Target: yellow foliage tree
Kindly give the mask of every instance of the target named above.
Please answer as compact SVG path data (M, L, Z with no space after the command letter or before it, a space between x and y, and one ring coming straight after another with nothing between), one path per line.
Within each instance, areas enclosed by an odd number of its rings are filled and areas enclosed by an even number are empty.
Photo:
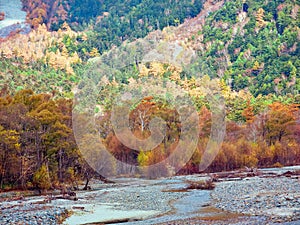
M264 13L265 11L261 8L259 8L256 15L257 26L260 28L264 27L266 25L266 21L264 21Z
M82 33L77 33L71 30L68 24L64 23L59 31L55 32L49 32L45 24L38 25L37 29L33 30L28 34L22 34L10 39L8 39L0 43L0 58L13 58L22 59L25 64L29 64L41 60L49 66L55 69L65 70L69 74L73 74L72 64L73 65L81 63L81 60L76 52L72 54L69 53L63 41L66 36L70 37L71 39L84 34ZM58 45L60 49L54 52L48 50L52 48L56 49ZM76 46L77 42L74 43Z
M260 69L260 65L258 61L255 61L252 69L255 70L259 70Z
M68 57L69 55L67 48L66 49L65 44L62 48L61 55L65 57Z
M38 188L43 189L45 190L50 188L51 187L51 183L48 170L47 169L46 165L43 165L34 173L33 180L34 185Z
M89 54L91 58L92 57L99 57L100 55L98 49L94 47Z
M71 29L67 22L64 22L61 27L61 30L66 31L70 31Z

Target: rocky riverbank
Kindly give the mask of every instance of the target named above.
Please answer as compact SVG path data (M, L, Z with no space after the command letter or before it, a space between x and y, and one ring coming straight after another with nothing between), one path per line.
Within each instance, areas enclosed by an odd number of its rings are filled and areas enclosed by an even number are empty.
M89 191L76 191L78 200L76 201L65 199L48 195L40 196L32 196L24 197L19 193L17 198L14 194L6 193L2 193L2 202L0 194L0 224L59 224L68 214L71 215L63 224L86 224L95 222L122 221L129 221L142 220L153 217L172 211L172 207L170 203L183 197L186 193L182 192L168 192L163 189L170 189L172 185L177 188L185 185L182 180L171 180L166 179L160 180L146 180L129 178L116 180L116 184L105 184L99 181L95 180L91 183L93 190Z
M299 176L287 169L284 168L255 172L256 176L252 173L238 172L233 176L233 172L228 173L227 179L224 173L220 173L217 180L215 190L207 190L189 189L192 183L199 183L212 178L212 175L200 175L182 176L152 180L147 180L131 178L115 179L116 183L106 184L96 180L91 183L92 191L76 191L77 201L46 195L42 196L32 196L23 197L21 193L17 197L8 193L0 193L0 224L57 224L62 223L70 225L75 224L91 224L103 222L137 225L152 224L270 224L279 223L289 225L300 224L300 189Z
M65 219L68 213L65 208L51 206L44 204L37 204L33 202L28 201L17 201L17 202L13 201L0 204L0 224L10 225L21 224L31 224L29 225L47 224L51 225L58 224Z
M8 37L10 35L18 33L22 34L26 34L30 32L31 29L29 24L25 23L26 17L26 12L22 10L22 4L20 0L10 0L8 1L0 1L0 39Z
M2 21L0 21L0 29L7 26L18 23L22 23L25 22L26 16L26 12L24 11L22 11L22 2L19 0L10 0L8 1L0 1L0 12L4 13L5 16L4 16Z
M16 23L18 24L13 24L0 29L0 38L5 38L11 35L16 34L28 34L31 30L30 25L25 23Z
M214 201L213 205L218 208L229 211L241 213L248 215L261 216L266 216L274 222L300 221L300 181L297 179L292 179L284 176L282 177L274 177L270 178L256 177L246 179L238 181L230 181L218 183L211 195Z

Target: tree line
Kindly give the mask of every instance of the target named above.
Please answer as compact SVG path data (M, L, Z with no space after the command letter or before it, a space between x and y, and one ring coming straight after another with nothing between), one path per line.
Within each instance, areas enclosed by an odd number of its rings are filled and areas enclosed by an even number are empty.
M14 95L10 95L2 89L0 100L0 188L6 190L12 188L29 188L48 189L58 187L62 182L75 186L85 178L89 179L96 174L87 164L81 154L76 144L72 129L72 100L68 99L56 98L49 94L36 94L30 90L21 90ZM242 111L242 115L245 119L245 123L238 123L231 120L227 120L226 135L220 151L216 158L207 170L208 172L230 170L245 167L264 167L300 164L300 120L299 105L274 102L268 105L266 110L256 113L254 103L247 101L246 106ZM176 109L172 108L162 101L148 96L131 110L129 124L134 135L140 138L145 138L149 136L149 123L151 119L157 116L162 118L166 121L167 127L166 135L161 144L151 151L145 152L138 152L127 147L119 141L111 125L110 119L111 110L107 111L96 119L98 128L101 132L101 140L117 160L134 165L145 166L154 164L168 157L177 146L180 133L181 123ZM203 104L199 109L198 114L201 127L199 135L198 146L191 159L178 173L185 174L199 172L199 164L210 135L211 121L211 111ZM93 149L98 146L89 146L93 143L86 142L87 148ZM152 171L147 171L149 177L157 175ZM167 165L160 169L168 170Z

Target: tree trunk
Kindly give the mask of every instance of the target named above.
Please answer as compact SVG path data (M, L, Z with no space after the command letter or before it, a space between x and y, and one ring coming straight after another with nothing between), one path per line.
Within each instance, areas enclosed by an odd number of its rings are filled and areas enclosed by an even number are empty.
M88 175L88 173L86 177L86 182L84 187L83 190L88 190L88 184L90 179Z
M62 182L63 181L62 172L62 151L63 150L59 149L59 181Z

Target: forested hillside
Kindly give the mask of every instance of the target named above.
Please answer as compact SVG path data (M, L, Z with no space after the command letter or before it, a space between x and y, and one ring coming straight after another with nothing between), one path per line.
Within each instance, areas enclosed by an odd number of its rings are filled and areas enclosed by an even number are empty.
M265 167L300 164L300 63L299 59L300 19L299 1L288 0L258 1L251 0L165 1L136 0L122 1L70 0L66 1L52 0L23 0L28 20L33 30L27 35L15 33L0 42L0 189L8 189L14 187L47 189L64 182L72 183L85 177L89 178L91 169L85 162L75 142L72 125L72 114L74 94L86 85L85 78L100 81L101 91L92 96L97 106L91 110L95 113L96 129L92 135L100 135L101 140L116 159L135 166L147 166L160 162L172 153L179 141L182 124L176 108L154 93L132 106L129 117L130 129L135 136L144 139L150 136L150 120L156 117L165 118L167 130L163 141L153 151L141 152L126 147L118 138L111 122L112 108L119 93L128 87L141 84L148 78L165 87L168 82L174 83L193 100L198 113L200 130L197 147L191 159L178 173L199 173L199 163L210 137L213 111L209 98L203 90L212 82L224 99L226 115L226 134L219 153L206 171L218 171L249 167ZM87 137L85 145L89 150L97 147ZM155 62L142 61L150 51ZM181 62L186 65L171 64L174 57ZM156 177L155 171L144 171L150 177ZM161 170L167 172L169 168L166 164ZM154 57L170 61L162 63ZM193 58L192 63L188 64L190 54ZM112 165L113 170L122 170Z
M246 1L226 1L220 9L211 13L200 28L194 31L189 41L193 46L198 49L200 54L214 72L214 77L220 77L234 90L238 91L243 89L248 90L255 96L272 94L280 95L293 94L299 94L300 87L299 72L299 22L299 1L254 1L248 0Z
M100 53L111 48L114 45L120 45L123 41L128 39L132 40L136 38L144 37L149 32L172 25L177 25L183 22L185 18L190 18L194 17L200 12L202 5L202 0L163 1L161 0L155 1L147 0L111 1L105 0L101 1L95 0L70 0L66 1L52 0L43 1L29 0L23 0L24 8L28 13L28 20L35 29L40 24L45 23L50 30L57 30L66 21L75 30L86 30L90 41L84 46L86 51L90 51L92 47L96 47Z

